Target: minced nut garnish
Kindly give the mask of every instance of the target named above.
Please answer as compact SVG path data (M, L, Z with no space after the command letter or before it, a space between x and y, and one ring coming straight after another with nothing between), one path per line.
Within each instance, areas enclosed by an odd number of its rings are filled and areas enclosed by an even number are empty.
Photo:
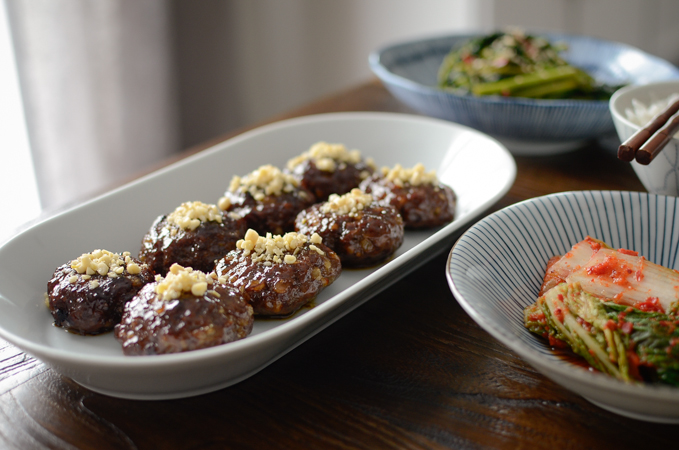
M83 254L78 258L70 262L70 267L80 274L81 274L83 279L88 280L90 276L96 274L112 278L116 278L124 273L126 268L128 273L133 274L139 274L142 268L131 259L130 252L125 252L121 254L115 253L105 250L98 249L90 253ZM73 284L72 278L68 280Z
M287 166L289 170L293 170L297 166L307 160L313 160L317 168L323 171L330 172L334 172L337 167L337 162L343 163L358 164L361 160L361 154L359 150L349 150L342 144L332 144L325 142L319 142L311 146L308 151L288 161ZM374 167L374 164L369 157L365 163Z
M249 229L246 233L244 239L237 241L236 245L238 249L242 250L245 256L250 256L254 262L261 262L267 265L271 263L280 263L293 264L297 260L296 255L306 243L314 244L321 244L322 238L316 232L310 237L303 234L292 232L287 233L283 236L267 233L266 236L260 236L254 229Z
M220 209L225 211L229 209L230 208L232 203L228 197L222 196L218 201L217 205Z
M212 204L207 204L197 201L183 203L167 216L167 222L176 225L182 229L194 230L203 222L211 221L222 222L222 215L218 207Z
M325 252L315 245L313 244L309 245L309 247L310 249L315 251L321 255L325 255Z
M332 213L354 215L363 209L371 203L373 199L371 195L365 193L358 188L354 188L350 192L343 195L331 194L326 202L322 204L320 210L324 213Z
M196 296L202 296L208 291L208 287L216 281L214 277L193 269L189 267L185 268L176 263L171 266L165 277L157 276L156 279L157 283L155 287L155 291L161 299L166 301L176 299L180 297L182 293L189 292Z
M215 272L210 272L212 273L207 274L207 282L210 284L214 284L212 283L217 282L221 284L226 284L227 282L227 278L222 276L222 277L218 276Z
M259 201L263 200L265 196L272 195L277 196L286 193L294 192L299 185L299 181L291 175L283 172L273 165L264 165L244 177L234 176L229 187L230 192L250 193L255 200ZM219 200L218 206L225 211L230 205L230 201L225 197Z
M423 164L419 163L410 169L403 168L399 163L392 168L384 167L380 170L385 178L400 187L407 183L413 186L416 186L424 184L433 184L437 183L436 171L426 172Z

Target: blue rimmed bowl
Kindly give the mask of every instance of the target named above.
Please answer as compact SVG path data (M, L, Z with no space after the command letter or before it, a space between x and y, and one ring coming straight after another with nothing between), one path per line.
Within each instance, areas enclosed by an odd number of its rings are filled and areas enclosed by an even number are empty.
M562 193L536 198L507 207L484 218L464 233L451 250L446 269L448 283L456 299L470 316L484 329L550 379L584 397L594 404L615 413L642 420L669 423L679 423L679 388L653 385L630 385L604 374L591 371L553 352L542 338L529 332L523 325L523 309L536 301L549 257L566 253L572 245L589 235L604 241L615 248L626 248L637 251L650 261L679 270L679 198L634 192L606 191L582 191Z
M437 74L443 58L456 46L479 34L458 34L391 45L369 54L369 66L394 96L420 113L470 126L500 140L512 153L539 155L573 150L591 139L616 137L607 101L583 100L549 100L499 97L495 96L481 97L454 94L437 88ZM584 36L550 33L538 33L553 42L564 42L569 48L561 55L573 65L584 69L599 81L612 85L627 84L639 84L679 78L679 69L667 61L627 45Z

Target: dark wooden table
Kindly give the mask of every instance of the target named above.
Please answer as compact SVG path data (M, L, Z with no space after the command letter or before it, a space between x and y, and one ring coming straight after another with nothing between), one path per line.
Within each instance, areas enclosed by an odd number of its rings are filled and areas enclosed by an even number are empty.
M607 448L616 449L677 448L679 426L644 423L608 413L544 377L474 323L456 302L445 281L446 251L262 371L239 384L210 394L181 400L144 402L116 399L90 392L4 342L0 351L0 448L137 448L141 449L294 448ZM612 153L593 144L581 150L551 157L517 157L518 173L514 186L490 211L525 199L554 192L589 189L644 190L628 164L618 161ZM272 120L334 111L393 111L410 113L375 80ZM233 133L184 152L183 157L238 133Z

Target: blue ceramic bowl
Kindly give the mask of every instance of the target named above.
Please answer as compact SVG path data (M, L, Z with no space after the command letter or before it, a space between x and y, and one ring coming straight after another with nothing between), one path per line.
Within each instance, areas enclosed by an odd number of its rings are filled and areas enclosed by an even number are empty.
M468 229L451 250L446 271L448 283L456 299L470 316L484 329L546 376L599 406L615 413L642 420L669 423L679 423L679 387L627 384L604 374L588 370L551 351L545 340L524 328L523 309L536 301L549 257L563 254L588 235L602 240L613 247L635 250L652 262L679 270L679 238L676 228L679 218L679 198L643 193L612 191L577 191L539 197L515 204L489 215Z
M615 131L607 101L579 100L546 100L490 96L480 97L454 94L437 88L437 76L440 64L452 48L479 34L459 34L392 45L372 53L369 58L370 67L394 96L418 112L469 126L499 139L515 154L545 154L573 149L591 139L615 136ZM610 84L643 84L651 82L679 78L679 69L669 62L627 45L588 37L551 33L539 33L553 42L565 42L569 48L561 55L573 65L582 68L599 81Z

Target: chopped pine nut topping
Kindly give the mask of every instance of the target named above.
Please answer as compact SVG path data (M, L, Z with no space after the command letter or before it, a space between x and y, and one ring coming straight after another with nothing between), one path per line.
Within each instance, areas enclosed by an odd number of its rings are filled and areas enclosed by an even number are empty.
M380 170L385 178L400 187L407 183L412 186L416 186L424 184L433 184L437 183L436 171L426 172L423 164L419 163L410 169L403 168L399 163L392 168L384 167Z
M176 263L171 266L169 271L165 277L157 276L156 279L157 283L155 287L155 291L162 300L171 300L179 298L183 293L188 292L196 296L203 296L208 290L208 286L214 283L214 278L200 271L194 270L189 267L185 268Z
M296 254L308 243L313 243L320 244L323 240L316 232L310 237L294 232L289 232L282 236L269 233L264 236L260 236L254 229L249 229L243 239L239 240L236 244L237 248L243 251L244 256L250 256L254 262L261 262L268 266L272 263L282 263L291 264L295 263L297 259Z
M284 193L289 193L294 192L299 185L299 181L291 175L284 173L276 167L271 165L264 165L244 177L234 176L229 187L230 192L250 193L255 200L260 201L269 195L278 196ZM230 206L230 201L223 197L218 204L223 211Z
M371 203L373 199L371 195L365 193L358 188L354 188L348 193L343 195L333 194L330 195L327 202L323 203L320 209L322 213L332 213L354 215L363 209Z
M84 280L89 280L90 276L95 275L107 276L113 278L123 275L126 269L129 274L139 274L142 268L136 263L132 259L129 252L125 252L121 254L115 253L105 250L95 250L90 253L83 254L78 258L70 262L70 267L80 274ZM75 283L72 278L68 281Z
M360 162L362 158L359 150L347 150L343 144L332 144L325 142L319 142L311 146L308 151L296 157L289 160L287 164L288 169L290 170L307 160L313 160L317 168L323 171L330 172L334 172L337 167L337 163L345 163L356 164ZM367 159L366 163L371 166L375 166L371 159Z
M212 284L216 282L220 284L226 284L227 282L227 278L222 276L222 277L218 276L215 272L211 272L211 273L207 275L207 280L208 284Z
M230 208L232 203L231 202L229 198L224 196L219 199L217 205L220 209L225 211L229 209Z
M315 245L313 244L312 243L309 247L310 249L315 251L321 255L325 255L325 252Z
M167 216L167 222L176 225L182 229L195 230L202 222L213 221L222 223L222 214L216 205L208 204L198 201L188 202L183 203Z

